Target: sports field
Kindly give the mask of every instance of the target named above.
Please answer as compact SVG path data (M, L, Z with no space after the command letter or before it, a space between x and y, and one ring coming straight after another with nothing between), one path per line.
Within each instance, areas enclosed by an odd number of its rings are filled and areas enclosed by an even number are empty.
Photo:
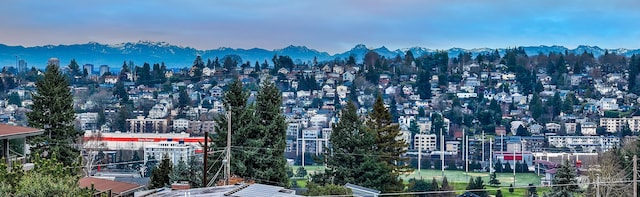
M465 190L470 178L481 177L484 181L489 195L495 195L496 190L500 189L505 197L518 196L523 196L526 190L526 186L530 184L539 185L541 177L533 173L516 173L516 179L514 187L516 187L513 193L508 192L509 185L513 183L513 173L497 173L496 176L501 183L498 187L489 186L489 173L483 173L471 172L467 174L463 171L455 171L450 170L445 171L445 175L450 183L454 186L454 190L458 191ZM414 178L422 178L430 181L434 176L440 184L442 177L442 172L439 170L428 169L419 171L415 170L413 173L400 176L407 184L409 179ZM321 172L324 168L323 166L304 166L309 175L316 172ZM300 187L304 187L306 184L306 179L298 179L297 182ZM537 189L540 196L549 189L544 187L540 187ZM301 166L292 166L294 171L298 169ZM461 191L456 193L462 193Z
M488 186L489 178L489 173L485 173L469 172L468 174L463 171L445 171L445 175L449 182L460 183L468 183L470 178L482 177L484 181ZM407 181L412 178L421 178L431 180L434 176L439 182L442 178L442 172L439 170L427 169L429 170L422 170L419 172L416 170L411 174L400 176ZM540 177L533 173L516 173L516 177L515 186L526 186L530 184L539 185L541 177ZM513 178L514 178L512 173L496 173L497 179L501 182L500 186L507 187L513 183Z
M482 177L485 183L488 185L489 179L489 173L485 173L469 172L468 174L463 171L458 171L446 170L445 175L449 182L456 183L468 183L471 177ZM401 175L401 178L407 181L412 178L416 178L417 179L421 178L430 180L434 177L440 182L442 178L442 172L439 170L428 169L424 169L419 172L416 169L413 173L405 175ZM516 177L515 186L526 186L530 184L539 185L541 177L540 177L533 173L516 173ZM508 187L513 181L513 173L497 173L497 179L501 182L500 186L504 187ZM312 174L316 172L320 172L325 168L322 166L305 166L306 171L307 169L308 174ZM294 173L300 166L293 166Z

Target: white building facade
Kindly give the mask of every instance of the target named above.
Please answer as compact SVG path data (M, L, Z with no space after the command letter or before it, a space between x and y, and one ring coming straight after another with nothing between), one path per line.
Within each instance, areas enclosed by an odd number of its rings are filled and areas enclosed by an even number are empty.
M189 158L194 156L195 152L195 148L191 145L186 144L182 141L169 141L163 142L157 144L151 145L144 147L144 162L146 163L150 158L154 158L158 161L161 161L166 155L170 159L174 166L177 165L180 160L185 161L183 162L188 162Z

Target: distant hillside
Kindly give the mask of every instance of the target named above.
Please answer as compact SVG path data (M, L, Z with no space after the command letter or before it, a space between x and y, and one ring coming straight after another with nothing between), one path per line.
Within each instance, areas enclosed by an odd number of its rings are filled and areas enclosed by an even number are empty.
M232 54L239 55L244 62L249 61L253 64L256 60L261 63L266 60L270 65L273 55L289 55L296 63L309 62L316 58L320 61L331 60L338 58L345 59L352 55L360 62L367 51L373 50L383 56L392 58L398 55L403 55L410 49L415 56L433 52L437 50L419 47L391 50L385 47L375 48L369 48L361 43L350 50L332 55L302 46L289 46L283 49L269 50L257 48L245 49L222 48L206 50L198 50L193 48L174 45L163 42L140 41L133 43L125 43L113 45L109 45L92 42L84 44L64 45L51 45L31 47L0 45L0 66L14 66L16 62L16 56L27 61L29 67L34 66L42 68L50 57L60 58L62 66L68 64L73 57L80 64L108 65L112 68L118 68L126 61L133 61L137 66L145 62L152 63L164 62L170 68L190 66L197 55L201 55L205 60ZM574 49L569 49L562 46L529 46L523 47L529 56L541 53L547 54L551 52L562 53L566 51L570 53L581 53L585 51L599 57L607 50L596 46L589 46L581 45ZM463 52L471 52L474 56L480 53L496 51L496 49L485 48L470 49L452 48L447 50L451 58ZM636 53L640 53L640 49L607 49L611 52L628 56ZM497 49L503 55L505 49Z

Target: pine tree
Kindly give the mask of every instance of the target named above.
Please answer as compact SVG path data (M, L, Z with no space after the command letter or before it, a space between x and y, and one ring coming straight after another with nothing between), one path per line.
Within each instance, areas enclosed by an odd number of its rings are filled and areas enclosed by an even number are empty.
M115 86L113 93L113 95L118 97L119 98L120 98L123 103L127 103L129 102L129 98L128 93L125 87L123 82L121 81L120 81L116 83Z
M68 66L70 70L71 75L72 78L76 76L81 76L82 74L80 70L80 68L75 59L72 59L69 65Z
M549 196L551 197L555 197L572 196L580 190L577 184L576 176L576 169L567 162L566 162L558 167L554 177L552 180L552 185L558 185L552 187Z
M485 187L484 183L481 177L476 177L476 179L470 178L470 181L466 189L467 190L472 190L471 192L482 197L487 197L488 195L486 190L485 189L484 191Z
M153 169L149 185L150 188L161 188L167 186L171 184L170 180L170 176L173 167L168 155L165 154L164 158L161 162L160 165Z
M503 197L503 195L501 191L502 190L497 190L495 196L496 197Z
M179 91L178 106L180 108L184 110L186 107L191 105L191 100L187 92L185 87L180 87Z
M442 181L441 191L445 191L445 193L442 193L441 197L451 197L455 196L455 192L454 194L453 189L454 189L452 185L449 185L447 177L445 176ZM450 191L451 192L446 192L446 191Z
M559 92L556 92L552 98L547 102L547 107L550 108L551 108L552 115L552 119L560 115L562 102Z
M503 172L503 164L499 161L501 160L497 160L494 164L494 168L495 172L501 172L499 173Z
M190 184L192 188L196 188L203 187L202 179L203 175L203 162L201 158L197 157L190 157L187 163L188 163L188 169L189 175L188 179Z
M442 189L438 184L438 183L435 178L436 177L433 177L431 182L431 186L433 189L433 191L442 191Z
M498 180L495 172L494 172L490 174L490 178L489 183L490 185L495 187L496 186L500 185L501 184L499 180Z
M256 139L257 133L251 132L248 130L252 117L250 113L248 113L247 106L248 93L244 90L241 81L235 80L230 84L228 85L228 89L225 93L222 99L224 104L224 108L226 112L231 112L231 128L232 134L231 141L231 145L237 147L244 147L239 151L235 151L231 156L231 174L246 178L250 178L253 177L252 167L248 167L248 158L256 153L256 149L252 149L246 142L250 139ZM226 148L227 144L227 123L228 118L226 114L221 114L216 117L216 129L217 133L215 135L211 135L213 143L212 147L215 147L215 150L222 150ZM210 156L211 159L216 159L221 155L215 154Z
M538 94L534 92L531 100L529 104L532 117L537 120L539 119L543 112L542 102Z
M177 165L174 166L170 174L169 175L170 179L170 183L172 183L182 181L189 181L190 175L189 170L189 166L181 159L180 159Z
M43 78L37 80L36 85L36 93L32 94L33 105L31 107L32 111L27 113L28 121L28 125L35 128L45 128L44 134L39 136L35 136L31 138L32 150L32 155L41 155L50 158L55 154L65 166L73 166L79 157L80 151L72 146L81 133L76 131L73 122L75 119L75 112L73 108L73 100L67 79L60 71L58 66L54 65L48 65Z
M300 166L297 170L296 173L296 177L305 177L307 175L307 171L304 167Z
M513 172L513 169L509 163L505 163L504 165L503 172Z
M373 106L373 110L369 115L366 124L367 128L375 135L375 147L374 151L379 154L382 161L386 161L388 165L392 168L391 175L399 179L399 174L412 171L408 165L404 165L409 159L400 157L405 153L408 146L404 139L398 140L398 138L402 135L398 124L393 124L392 119L392 115L384 105L381 95L378 95ZM392 191L401 191L404 186L402 184L400 180L395 183L388 183L387 186ZM397 184L394 187L393 184Z
M261 156L251 159L255 162L254 167L256 181L261 182L277 183L282 186L288 186L289 182L286 172L286 160L284 154L284 150L286 146L286 134L287 124L280 108L282 104L282 98L280 92L272 81L268 79L261 84L261 88L257 95L254 119L252 126L260 135L256 139L262 141L261 146L253 146L260 147L258 151Z
M325 152L324 156L327 167L324 173L314 176L314 182L322 184L326 184L331 183L341 185L348 183L359 184L363 184L355 180L358 174L355 171L360 164L364 162L364 154L368 154L372 143L374 142L373 137L370 133L366 131L356 111L355 105L349 101L339 114L339 121L332 125L332 136L330 139L331 146Z
M409 180L408 191L411 192L427 192L434 191L434 189L432 186L432 184L422 179L411 179ZM415 196L424 197L429 196L426 194L418 194Z
M400 172L407 172L411 171L408 167L400 164L409 161L405 158L401 158L401 155L405 153L408 145L404 140L397 140L398 137L402 135L399 128L399 125L392 123L392 115L388 109L384 105L381 95L378 95L374 104L373 110L369 115L366 125L375 134L376 138L377 151L384 155L384 159L394 166L394 170Z

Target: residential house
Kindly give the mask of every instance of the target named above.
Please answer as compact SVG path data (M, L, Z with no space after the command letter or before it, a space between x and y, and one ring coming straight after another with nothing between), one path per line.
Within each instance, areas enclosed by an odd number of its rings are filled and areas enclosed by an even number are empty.
M353 73L349 72L345 72L342 76L343 77L343 81L348 82L346 81L351 82L355 79L355 75Z
M596 132L597 128L597 124L593 122L585 122L580 124L581 132L584 135L594 135L598 134Z

